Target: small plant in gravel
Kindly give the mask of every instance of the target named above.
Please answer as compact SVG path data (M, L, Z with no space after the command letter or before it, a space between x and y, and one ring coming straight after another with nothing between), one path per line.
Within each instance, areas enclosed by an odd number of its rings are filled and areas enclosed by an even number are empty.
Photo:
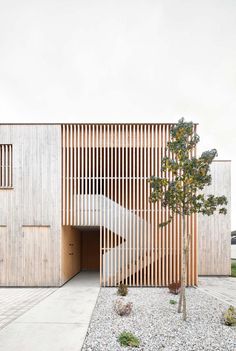
M168 289L169 287L169 292L173 294L178 295L180 291L181 285L181 283L179 282L174 282L170 284L169 283Z
M120 345L123 346L127 347L128 346L135 347L139 347L140 343L139 339L136 336L129 332L124 331L124 332L121 333L118 338Z
M128 293L128 286L125 284L121 283L118 287L118 289L117 294L121 296L126 296Z
M230 326L236 326L236 309L232 306L230 306L226 311L223 316L225 325Z
M169 303L174 305L177 304L177 301L171 299L169 302L171 302Z
M133 306L132 302L126 302L120 298L116 300L114 304L114 308L117 314L121 316L126 316L130 315L130 314L132 310L132 306Z

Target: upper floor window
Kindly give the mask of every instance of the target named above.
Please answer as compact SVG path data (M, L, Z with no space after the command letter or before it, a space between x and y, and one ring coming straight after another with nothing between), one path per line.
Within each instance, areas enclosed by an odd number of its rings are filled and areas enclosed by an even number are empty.
M0 144L0 188L11 188L13 187L13 183L12 178L13 180L12 163L12 144Z

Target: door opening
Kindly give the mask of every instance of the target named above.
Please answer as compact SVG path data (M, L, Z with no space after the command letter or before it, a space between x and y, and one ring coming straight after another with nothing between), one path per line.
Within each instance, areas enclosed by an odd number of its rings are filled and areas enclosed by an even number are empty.
M85 229L81 230L81 270L84 271L99 271L100 269L100 230L96 228L87 228L89 229Z

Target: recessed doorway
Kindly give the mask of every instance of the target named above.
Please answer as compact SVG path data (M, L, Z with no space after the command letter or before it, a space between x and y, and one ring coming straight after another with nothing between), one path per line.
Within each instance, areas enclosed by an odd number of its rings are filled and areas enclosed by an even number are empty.
M81 270L84 271L99 271L100 269L100 232L99 228L95 227L96 228L89 227L91 228L82 229L81 232Z

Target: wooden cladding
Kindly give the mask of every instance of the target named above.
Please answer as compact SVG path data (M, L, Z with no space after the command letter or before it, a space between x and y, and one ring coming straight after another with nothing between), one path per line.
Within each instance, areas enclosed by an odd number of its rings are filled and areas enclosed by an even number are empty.
M168 155L167 143L170 138L170 130L171 124L131 125L124 124L90 125L62 125L62 224L68 226L100 226L100 280L102 286L114 286L123 281L132 286L165 286L172 282L180 280L181 262L181 220L180 216L172 214L170 210L161 208L159 203L153 204L149 202L150 186L147 181L152 175L161 176L161 159ZM197 272L196 219L193 215L188 221L187 227L191 234L187 276L189 285L195 285L197 281ZM159 228L160 222L167 221L170 216L174 218L172 222L164 228Z
M12 171L12 145L10 144L1 144L0 147L0 188L12 188L13 184Z

